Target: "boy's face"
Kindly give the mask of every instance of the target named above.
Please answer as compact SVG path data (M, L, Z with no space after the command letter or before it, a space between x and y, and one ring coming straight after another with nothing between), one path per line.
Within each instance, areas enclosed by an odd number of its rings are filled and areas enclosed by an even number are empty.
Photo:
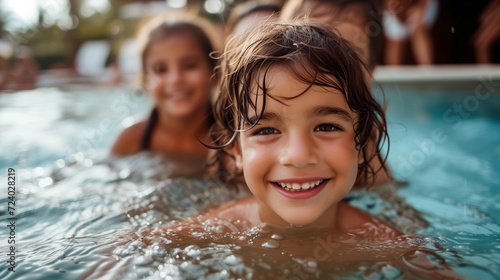
M242 168L247 185L260 202L260 214L262 221L278 225L302 225L335 226L338 202L347 194L354 184L357 174L359 153L355 146L355 136L354 125L357 115L350 110L342 93L334 89L313 86L304 94L294 99L286 100L287 97L295 97L309 86L289 74L286 67L276 65L271 67L266 77L266 86L270 95L285 103L284 105L271 98L267 98L265 111L259 123L250 130L240 133L240 149L236 157L237 166ZM258 103L262 104L261 94Z

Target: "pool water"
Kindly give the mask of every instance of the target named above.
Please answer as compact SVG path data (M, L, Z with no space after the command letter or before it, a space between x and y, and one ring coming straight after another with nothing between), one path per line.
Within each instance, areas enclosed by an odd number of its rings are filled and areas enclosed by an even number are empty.
M106 88L85 86L62 88L46 88L0 95L0 157L1 181L7 182L7 168L15 168L16 178L15 272L7 271L10 246L6 234L0 246L1 279L242 279L360 279L405 279L436 275L447 265L468 279L497 279L500 274L500 106L499 84L491 84L478 90L475 84L453 89L400 87L386 83L384 90L388 108L389 131L391 138L389 164L398 183L352 192L350 203L395 226L406 233L421 236L388 242L364 239L356 234L305 233L298 237L273 227L251 227L243 221L225 221L193 222L194 226L187 231L171 226L181 220L217 206L226 201L247 195L245 191L236 192L221 183L210 180L207 175L179 158L159 154L143 153L123 159L108 158L108 149L119 131L147 114L150 105L146 97L124 88ZM8 225L7 190L0 195L0 220L4 228ZM434 267L419 267L417 260L421 252L438 264ZM414 243L424 244L425 250L412 250ZM398 257L385 257L383 252L396 252Z

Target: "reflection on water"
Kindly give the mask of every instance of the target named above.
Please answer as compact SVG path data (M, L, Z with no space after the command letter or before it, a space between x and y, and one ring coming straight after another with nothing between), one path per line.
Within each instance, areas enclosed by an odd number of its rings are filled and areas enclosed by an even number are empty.
M0 270L1 279L77 279L83 277L129 279L328 279L334 276L338 279L360 278L367 279L406 279L430 273L434 275L448 265L468 279L495 279L500 273L500 230L499 221L500 149L496 139L500 139L500 120L478 114L462 120L461 129L450 128L440 117L440 111L434 114L414 112L419 118L405 117L389 108L389 116L405 124L406 130L393 123L390 128L393 141L389 161L397 179L406 183L372 188L367 191L356 191L351 194L350 203L411 234L417 233L425 238L404 238L390 242L364 239L355 233L307 232L292 235L286 231L268 226L252 227L242 221L192 221L190 228L179 226L179 221L217 206L226 201L247 195L245 189L238 192L220 183L211 181L192 160L184 160L174 156L145 153L122 159L106 158L107 150L120 127L98 128L104 119L119 125L124 113L109 106L115 100L132 100L121 92L78 91L70 93L46 89L43 97L33 91L0 96L0 124L6 136L1 139L0 168L15 167L17 175L17 238L16 273ZM409 156L416 150L423 151L415 143L415 139L427 139L437 127L443 128L449 140L438 144L419 162ZM2 225L7 224L7 197L0 196L0 218ZM128 115L147 113L148 104L139 102L133 108L130 104ZM81 131L102 132L102 137L92 136ZM8 243L1 242L0 252L8 252ZM403 98L411 104L418 96L410 95ZM37 102L27 104L21 101L28 97ZM86 153L78 152L78 145L88 148ZM426 266L425 258L433 260L434 266ZM1 253L0 262L6 264L6 255ZM411 168L401 164L404 160L412 163ZM447 110L443 106L429 110Z

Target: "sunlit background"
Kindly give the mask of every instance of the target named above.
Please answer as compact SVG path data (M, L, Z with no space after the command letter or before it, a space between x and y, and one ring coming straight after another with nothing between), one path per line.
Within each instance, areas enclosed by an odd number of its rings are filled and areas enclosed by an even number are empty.
M14 65L20 56L32 55L37 66L43 74L52 73L48 76L101 76L103 69L110 66L113 62L120 65L120 70L130 77L132 72L137 68L137 58L131 55L135 52L132 40L142 20L148 17L183 8L191 11L216 23L223 22L228 12L228 3L235 4L241 1L205 0L168 0L164 1L134 0L0 0L0 56L8 60L9 64ZM43 86L52 81L44 79L39 85ZM69 69L74 70L69 72L57 71L63 69Z
M6 17L5 28L7 31L14 32L25 29L36 27L40 21L45 26L56 25L63 29L67 29L72 26L67 23L72 21L69 15L70 4L68 1L60 0L38 1L40 0L3 0L1 3L1 9ZM80 14L85 17L90 17L96 13L107 13L110 8L110 4L108 0L84 0Z
M124 1L102 0L83 0L79 1L71 0L2 0L0 3L0 8L2 12L2 20L6 31L13 32L34 27L41 23L45 26L49 26L56 25L63 29L68 29L72 27L70 24L72 21L70 14L70 5L80 5L80 15L85 18L89 18L97 14L108 14L112 8L112 5L135 2L139 3L158 2L164 2L166 7L175 8L182 8L188 4L188 0L143 1ZM199 1L192 1L202 5L203 9L208 13L213 14L218 14L224 11L225 5L222 0L204 0Z
M103 68L118 67L125 77L130 78L137 67L138 61L132 54L136 51L133 38L143 19L152 16L179 9L187 9L202 17L209 19L222 30L233 7L248 0L0 0L0 56L8 60L8 64L15 65L19 57L30 54L42 74L50 73L50 79L59 76L102 76ZM498 21L494 16L494 11L488 22L484 21L492 0L465 1L440 0L434 23L430 31L433 40L434 56L433 64L475 64L483 51L478 52L476 46L481 34L488 37L490 46L482 48L492 53L488 62L500 63L500 29ZM407 43L403 64L417 64L411 44ZM50 84L51 80L41 79L39 86ZM384 65L383 52L378 64ZM68 69L73 70L64 72L60 69Z

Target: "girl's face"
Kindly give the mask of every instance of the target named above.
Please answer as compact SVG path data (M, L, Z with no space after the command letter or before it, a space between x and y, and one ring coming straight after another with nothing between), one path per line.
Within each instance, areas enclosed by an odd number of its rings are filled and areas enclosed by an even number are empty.
M162 114L165 114L172 118L176 119L188 118L194 114L205 111L208 105L212 71L207 56L203 51L197 40L190 35L173 35L165 38L153 43L147 53L145 61L146 69L146 89L153 99L155 104Z
M351 4L344 7L340 13L338 12L339 8L335 4L326 2L307 1L304 5L304 10L311 10L310 18L324 22L328 24L339 32L342 38L343 38L350 42L367 65L369 65L370 57L370 46L369 27L373 27L369 24L368 24L363 12L364 8L361 4Z
M260 202L260 213L262 221L279 225L300 225L335 226L337 211L337 205L350 190L356 179L360 155L355 146L355 136L354 125L357 115L351 111L342 93L334 89L314 85L305 93L297 98L286 100L287 97L295 97L309 86L288 73L285 66L272 66L267 75L266 82L268 93L285 104L267 97L265 110L259 123L250 130L240 133L240 143L236 158L237 167L242 168L248 187ZM261 94L258 103L262 104Z

